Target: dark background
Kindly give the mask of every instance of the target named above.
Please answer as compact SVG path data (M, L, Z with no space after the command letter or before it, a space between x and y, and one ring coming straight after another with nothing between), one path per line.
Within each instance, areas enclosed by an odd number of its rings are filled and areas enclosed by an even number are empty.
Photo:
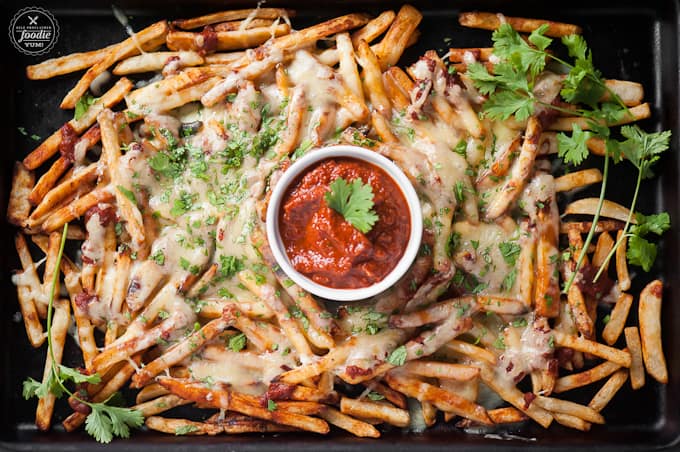
M299 434L198 437L177 437L135 431L129 441L115 440L107 450L186 450L197 447L208 450L371 450L380 451L413 450L475 450L498 447L520 449L530 446L556 450L583 447L614 450L634 450L672 447L680 438L680 300L678 275L680 248L678 229L678 139L680 134L679 111L678 55L679 1L595 1L545 2L480 0L476 1L413 1L424 14L420 42L406 53L401 63L412 62L429 47L446 53L444 38L451 38L452 47L490 46L490 32L465 29L457 25L457 13L466 10L482 10L571 22L583 26L584 35L593 50L595 65L608 77L643 82L654 115L640 124L647 131L673 129L672 148L656 167L659 178L644 183L637 210L647 214L667 209L674 227L664 236L656 266L650 275L639 273L630 292L636 295L652 277L661 277L665 283L663 314L664 345L670 373L670 384L663 388L648 377L646 387L633 393L628 382L604 411L607 426L594 425L588 434L553 425L547 432L531 422L506 431L533 441L488 439L480 435L467 435L440 421L439 427L422 434L405 433L396 429L386 431L381 440L362 440L337 431L326 438L307 433ZM2 146L0 150L0 215L5 213L13 162L25 156L39 143L17 132L17 126L44 139L73 115L58 108L61 99L80 77L80 73L43 81L27 81L24 66L68 53L93 49L128 38L112 14L109 3L79 0L29 3L50 9L60 24L59 42L50 53L41 57L26 57L13 48L7 38L7 26L13 14L27 3L2 2L3 50L0 71ZM0 450L91 450L101 447L84 433L64 434L59 423L68 412L63 401L58 403L53 433L37 433L33 424L36 402L21 398L21 381L28 375L40 380L44 363L44 350L32 350L26 338L10 276L18 264L13 247L14 228L0 221L0 294ZM237 7L253 7L255 2L127 0L115 2L131 18L131 25L137 30L161 18L172 19ZM268 1L265 6L297 7L298 15L292 22L296 28L344 13L357 11L374 12L397 7L403 2L381 1L287 1ZM624 163L613 168L607 198L629 206L636 174L632 166ZM572 391L565 396L586 403L605 381L587 389ZM636 321L637 295L629 323Z

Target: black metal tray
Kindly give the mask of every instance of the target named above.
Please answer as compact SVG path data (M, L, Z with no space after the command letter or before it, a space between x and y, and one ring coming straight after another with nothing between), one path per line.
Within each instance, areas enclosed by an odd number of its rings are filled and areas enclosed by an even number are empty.
M680 4L678 0L628 0L549 2L483 0L438 2L434 0L411 2L424 13L419 44L407 51L403 62L411 62L426 49L446 50L445 37L458 47L490 45L490 32L464 29L457 24L457 13L463 10L489 10L508 14L568 21L583 26L585 36L593 50L596 64L607 77L643 82L654 115L642 124L648 130L673 129L672 149L658 167L659 177L644 184L639 208L644 214L667 209L674 225L663 240L657 264L651 275L640 275L631 293L639 293L642 283L657 275L665 280L663 315L664 344L671 382L665 387L649 381L643 389L633 392L627 383L603 413L608 425L595 427L587 434L554 426L546 431L533 424L505 432L521 436L501 435L501 439L465 434L445 424L421 434L407 433L394 429L385 432L380 440L357 439L337 430L325 437L305 433L297 434L202 437L174 437L137 430L129 440L116 440L105 448L115 450L179 451L199 447L203 450L367 450L381 451L412 450L476 450L494 448L572 449L578 447L623 450L675 448L680 441L680 326L680 294L680 280L675 270L680 268L679 187L680 179L678 45L680 26ZM55 414L57 427L51 433L40 433L34 428L35 401L23 401L20 384L26 376L41 377L45 351L31 349L18 313L15 289L10 280L11 270L19 266L12 244L13 228L0 220L0 285L4 299L0 304L0 447L9 450L93 450L103 447L83 433L65 434L58 423L67 413L63 403ZM30 133L46 137L68 120L71 114L58 110L58 103L80 75L69 75L46 81L27 81L23 68L45 58L24 56L11 47L5 33L1 75L3 148L0 154L0 215L4 219L13 161L22 159L37 143L19 133L16 127L24 127ZM122 27L115 21L108 2L69 0L37 3L55 13L61 29L59 41L48 57L97 48L126 38ZM253 6L254 2L205 0L196 1L124 0L116 4L133 17L132 24L137 29L161 18L187 17L226 8ZM322 2L290 0L268 2L266 6L286 6L298 10L297 26L352 11L372 12L398 7L401 2L326 0ZM613 171L608 198L628 203L635 175L629 165L618 165ZM16 0L1 3L4 31L14 12L27 5ZM595 392L592 388L573 394L584 402Z

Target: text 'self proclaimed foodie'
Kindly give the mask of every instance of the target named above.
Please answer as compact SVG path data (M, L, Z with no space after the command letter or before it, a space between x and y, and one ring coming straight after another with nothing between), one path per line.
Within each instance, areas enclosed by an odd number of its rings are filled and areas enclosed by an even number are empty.
M36 424L40 430L50 430L55 403L69 403L73 413L61 421L67 432L83 428L102 443L141 427L177 435L304 431L325 434L334 426L358 436L378 438L384 425L415 429L447 421L461 428L535 422L546 428L555 422L584 432L606 422L601 412L627 380L637 390L650 377L664 384L668 379L660 332L662 282L646 276L656 258L656 239L670 227L668 213L638 212L637 197L642 179L653 177L653 165L669 147L670 132L647 132L630 123L651 116L640 83L604 78L577 25L475 12L459 14L460 25L491 30L494 48L452 48L445 54L427 50L412 66L399 66L403 51L416 42L426 21L414 7L408 5L378 15L350 14L296 30L293 11L273 8L225 11L190 19L158 22L109 47L55 58L27 68L27 77L36 80L86 70L60 105L75 115L15 166L7 218L19 228L15 240L22 267L13 277L28 339L45 358L44 372L24 381L24 398L37 401ZM357 146L389 158L408 177L422 208L422 243L409 271L391 288L367 301L341 302L317 299L290 279L272 255L264 221L271 193L291 164L323 147L340 144ZM403 189L381 170L347 159L329 159L308 170L287 190L280 215L283 243L294 267L319 284L352 289L377 284L400 258L411 229ZM613 164L637 168L626 206L606 200L606 184ZM560 213L557 201L564 193L590 185L600 188L600 197L575 199ZM570 401L570 390L588 385L593 399L586 405ZM91 91L106 73L116 82L97 98ZM135 405L120 406L119 390L137 389ZM64 348L78 344L81 361L63 363ZM630 265L647 286L639 293L631 293ZM194 405L180 418L172 408ZM73 320L75 342L66 337Z

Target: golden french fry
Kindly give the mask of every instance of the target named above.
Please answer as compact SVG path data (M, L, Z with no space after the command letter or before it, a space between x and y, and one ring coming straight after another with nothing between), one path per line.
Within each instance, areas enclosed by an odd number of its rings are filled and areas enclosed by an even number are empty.
M596 394L590 402L588 406L598 412L602 411L616 394L626 381L629 373L622 369L614 373Z
M209 48L204 33L197 33L181 31L171 31L167 34L166 41L167 47L174 51L191 51L203 53L214 51L228 51L244 49L258 46L264 43L273 37L278 37L290 33L290 26L286 23L273 26L266 26L242 30L224 31L213 31L213 39Z
M588 385L607 377L622 367L618 364L608 361L607 361L587 371L563 377L557 379L554 390L555 393L561 393L576 388Z
M523 33L529 33L547 23L548 27L545 34L552 37L558 37L581 33L581 28L575 25L545 20L505 16L498 14L483 12L464 12L459 14L459 22L462 26L472 28L479 28L487 30L495 30L503 23L508 23L516 30Z
M163 69L165 65L174 60L180 67L182 67L202 65L205 61L202 56L195 52L190 51L184 52L160 52L146 53L128 58L120 62L112 71L114 75L124 75L147 72L159 71Z
M117 43L106 47L88 52L75 53L47 60L35 65L27 66L26 71L27 78L31 80L39 80L48 79L56 76L78 71L95 65L117 46Z
M130 408L138 411L146 418L156 415L173 408L191 403L191 401L184 400L173 394L168 394L158 397L158 398L141 403L140 403Z
M399 427L405 427L409 425L410 420L409 411L394 407L387 403L383 403L352 399L343 396L340 402L340 409L342 413L360 418L377 419Z
M617 278L617 283L621 291L629 290L631 285L631 280L629 275L627 259L626 255L627 251L627 237L622 237L624 231L621 230L617 232L617 243L620 239L621 241L616 251L616 255L615 259Z
M210 14L189 19L182 19L171 22L175 27L186 30L189 30L203 27L203 26L217 23L245 19L249 18L256 19L277 19L280 17L293 17L294 11L278 8L255 8L253 9L247 9L224 11Z
M555 179L555 187L557 192L563 192L568 191L588 185L600 182L602 181L602 174L600 170L596 168L592 168L566 174Z
M40 178L31 191L28 200L32 205L37 205L54 186L67 169L71 166L71 162L63 156L60 156L52 165L49 170L45 173Z
M385 117L391 117L391 105L385 91L382 81L382 75L378 59L365 41L360 41L357 47L357 58L363 70L364 91L367 93L373 107Z
M107 52L101 60L91 67L71 90L62 101L60 107L63 109L70 109L75 108L76 102L85 94L93 80L115 63L132 53L140 52L139 47L149 42L165 36L168 31L168 24L164 21L160 21L134 34L135 35L118 44L109 52Z
M482 362L486 362L495 366L496 360L496 356L489 351L481 347L459 340L454 339L446 344L444 347L450 351L464 355Z
M644 96L644 91L643 87L640 83L618 80L609 80L611 79L605 81L605 85L607 89L601 100L604 101L612 101L612 93L616 95L626 106L630 107L639 105L641 103Z
M30 201L30 194L34 187L35 181L35 175L30 171L20 162L16 162L14 166L11 191L7 209L7 218L9 222L17 226L23 226L29 216L31 206Z
M320 414L326 421L359 437L380 438L380 432L371 425L346 415L335 409L327 406Z
M651 113L650 107L648 103L644 103L639 105L629 108L627 113L620 120L608 122L605 124L608 126L616 126L638 121L650 117ZM582 130L589 130L590 128L588 121L580 117L559 117L549 126L549 130L567 132L571 132L575 124L582 128Z
M416 360L407 363L402 367L406 371L418 375L431 378L450 379L465 381L471 380L477 378L480 372L478 367L460 364L431 361Z
M625 328L624 331L627 347L629 348L632 358L630 370L631 386L635 391L645 385L645 372L643 358L642 347L638 328L633 326Z
M561 347L565 347L591 354L612 362L626 368L630 367L631 361L631 357L629 352L606 346L579 336L565 334L559 331L553 331L555 345Z
M640 296L638 317L643 356L646 369L649 374L660 383L667 383L668 379L668 374L661 339L661 310L663 286L662 281L656 280L648 284L642 291Z
M584 198L570 203L566 208L564 214L567 215L573 214L578 215L595 215L599 201L599 198ZM628 219L630 211L625 207L612 201L604 199L600 213L602 217L610 218L625 222ZM637 223L634 217L630 220L633 224Z
M416 9L410 5L404 5L400 9L381 42L376 55L382 71L397 64L408 42L422 19L422 14Z
M561 413L552 413L555 421L564 426L572 428L577 430L584 431L589 431L591 427L591 424L581 418L569 414Z
M573 317L578 330L586 338L591 340L594 336L594 324L592 319L588 314L585 300L579 288L575 283L569 289L567 298L571 311Z
M607 256L612 249L614 245L614 241L611 236L608 232L604 232L600 234L597 242L595 251L592 258L592 264L599 268L605 264L605 260ZM608 268L608 261L604 271L606 272Z
M170 434L195 436L202 435L208 435L212 436L224 432L224 427L218 424L212 424L208 423L191 421L184 419L166 418L158 416L151 416L145 419L145 426L152 430Z
M592 423L604 424L604 418L597 411L590 407L578 404L570 401L547 397L538 395L533 402L534 403L551 412L571 415Z
M389 10L383 12L377 17L368 22L365 26L353 33L351 38L352 44L356 47L361 39L365 40L369 44L385 32L392 23L396 15L393 11Z
M619 338L623 330L627 320L629 311L632 304L633 298L630 294L621 294L610 314L609 319L602 332L602 337L609 345L613 345Z
M144 403L149 401L169 394L169 391L157 383L151 383L140 390L137 394L135 401L137 405Z

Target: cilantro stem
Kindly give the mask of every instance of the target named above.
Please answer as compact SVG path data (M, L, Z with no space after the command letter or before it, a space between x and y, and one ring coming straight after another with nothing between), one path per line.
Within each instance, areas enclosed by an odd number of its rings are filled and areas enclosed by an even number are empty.
M606 257L593 279L594 284L599 278L618 248L628 236L628 230L632 221L632 218L634 214L642 178L643 172L639 171L633 198L628 216L621 237L616 242Z
M603 175L599 200L596 212L592 222L592 224L586 239L579 255L579 258L573 272L563 290L562 293L566 294L573 283L582 265L588 248L593 239L596 227L599 220L602 207L604 202L609 169L609 152L606 151L603 171Z
M56 369L56 364L52 342L52 327L53 307L56 289L60 273L60 267L67 236L68 227L68 223L65 223L63 230L59 249L55 265L55 270L52 278L52 282L48 304L46 324L47 333L48 349L51 360L51 371L54 377L58 377L58 373ZM63 389L65 389L59 378L55 378Z

